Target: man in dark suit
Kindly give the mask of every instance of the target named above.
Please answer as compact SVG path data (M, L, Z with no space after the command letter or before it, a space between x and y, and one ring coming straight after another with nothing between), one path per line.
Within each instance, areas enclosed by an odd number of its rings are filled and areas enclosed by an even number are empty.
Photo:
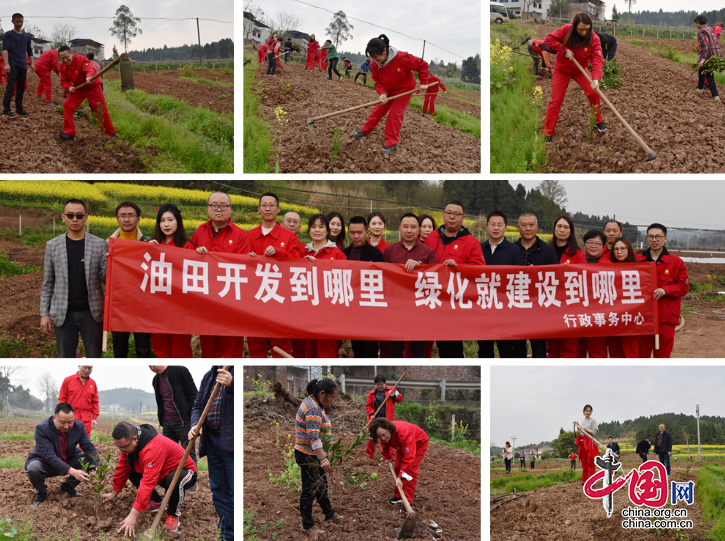
M643 463L647 461L647 456L651 447L651 442L650 444L649 438L645 437L643 440L638 443L636 448L636 452L641 458Z
M614 442L612 437L610 436L608 439L609 441L606 447L612 449L613 454L618 458L619 458L620 452L620 447L618 443Z
M503 212L496 210L487 214L487 231L490 238L481 244L486 265L513 265L524 266L524 257L519 247L505 239L505 235L507 227L507 217ZM525 340L497 340L500 358L527 358L527 353ZM478 358L494 358L494 340L478 341L479 348L478 353Z
M89 476L83 469L82 463L90 462L93 468L100 464L98 453L88 437L84 424L76 419L73 407L67 403L59 403L54 410L54 415L36 425L35 432L35 448L28 456L25 466L29 480L36 490L36 496L33 502L35 506L42 504L48 498L45 480L49 477L69 475L59 488L59 492L67 494L71 498L79 498L83 496L75 490L81 481L89 481ZM78 449L79 445L83 452Z
M664 424L659 424L659 432L655 439L655 452L658 456L659 460L666 468L668 476L670 475L670 459L672 448L672 438L671 433L667 432Z

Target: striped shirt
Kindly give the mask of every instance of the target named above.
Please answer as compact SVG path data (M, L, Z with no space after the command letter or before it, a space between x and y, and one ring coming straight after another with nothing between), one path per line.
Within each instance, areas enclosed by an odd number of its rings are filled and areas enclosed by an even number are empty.
M721 51L717 36L711 27L702 25L698 31L697 40L698 40L697 49L699 56L699 60L706 60L713 56L723 57Z
M324 411L324 410L313 396L308 396L303 401L298 410L295 423L296 437L296 441L295 450L299 451L305 454L314 455L314 451L323 447L320 437L320 431L323 426L330 430L331 424Z

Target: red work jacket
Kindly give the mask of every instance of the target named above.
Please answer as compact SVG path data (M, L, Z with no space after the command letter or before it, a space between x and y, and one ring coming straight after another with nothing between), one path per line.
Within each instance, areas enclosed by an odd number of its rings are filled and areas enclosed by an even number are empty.
M430 233L426 240L425 245L434 250L438 262L442 263L447 260L452 259L458 264L485 265L481 245L473 235L469 234L464 235L445 245L441 240L440 228Z
M391 59L382 67L374 60L371 64L371 73L377 93L381 95L385 93L389 95L402 93L416 88L416 81L413 72L417 70L420 84L428 84L430 76L427 62L420 58L405 52L399 51L395 51L395 56ZM394 50L389 49L389 56Z
M319 50L320 46L319 42L317 40L313 40L308 42L308 52L310 52L314 54Z
M98 389L95 381L89 377L83 385L77 373L64 379L59 392L59 403L68 403L73 407L76 419L82 422L89 422L98 418L100 412L99 405Z
M386 248L390 245L382 236L379 242L375 247L382 253L384 253L385 249ZM368 239L368 244L370 244L370 239Z
M690 291L689 278L685 264L681 258L664 250L657 262L657 281L656 288L661 288L665 290L665 296L658 301L659 322L676 325L680 323L681 306L681 299ZM640 261L648 261L649 250L645 250L644 254L636 258Z
M560 264L587 264L585 253L580 249L578 249L573 256L570 256L567 248L562 255L560 262Z
M57 74L59 73L59 57L58 53L56 49L50 49L50 50L43 52L35 63L35 67L36 71L39 70L51 70Z
M325 246L315 253L316 252L307 245L303 245L305 250L302 253L303 256L311 255L317 259L346 260L348 259L343 252L337 247Z
M392 435L388 443L381 442L381 451L383 456L388 460L393 460L393 448L398 454L402 454L402 460L400 470L398 477L402 478L402 475L415 460L418 446L428 442L429 438L425 431L416 425L403 421L394 421L397 430Z
M603 65L604 61L602 55L601 42L598 36L593 31L591 46L577 47L571 49L576 60L582 68L586 70L589 63L592 63L592 79L598 80L602 78L603 74ZM566 24L546 36L544 43L552 50L557 53L564 53L568 48L564 46L563 41L572 26L571 24ZM554 69L562 74L571 75L578 75L580 72L571 60L567 59L564 54L557 54L557 59Z
M385 409L386 413L385 417L391 420L395 420L395 404L402 402L403 396L400 392L396 390L397 396L390 398L386 403ZM373 388L368 395L366 405L366 409L368 416L368 421L371 419L375 412L375 396L377 389ZM386 385L385 393L385 397L387 397L392 387Z
M438 84L434 86L430 86L428 89L424 91L427 94L437 94L439 90L447 91L447 89L443 83L440 78L434 75L431 75L428 84L432 84L436 81ZM416 95L420 93L420 91L416 91Z
M263 256L267 247L272 246L275 248L275 257L282 256L280 257L299 258L302 256L299 246L299 239L290 231L284 228L277 222L273 229L266 235L263 234L261 225L250 230L248 234L251 245L250 251L254 252L259 256Z
M94 76L96 72L95 68L87 58L79 54L73 53L73 57L69 66L61 62L59 67L61 86L67 91L71 86L76 87L86 82L86 78ZM101 85L100 81L97 79L86 86L90 88Z
M235 224L230 219L229 223L220 229L215 238L213 236L213 228L211 220L199 226L192 236L192 241L196 247L205 247L208 251L213 252L233 253L247 255L251 250L251 245L247 233Z

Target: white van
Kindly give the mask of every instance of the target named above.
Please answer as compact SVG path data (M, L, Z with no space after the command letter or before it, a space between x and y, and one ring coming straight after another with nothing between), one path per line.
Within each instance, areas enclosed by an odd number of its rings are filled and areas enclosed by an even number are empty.
M509 22L508 12L503 5L493 0L490 0L490 20L495 22L497 24L502 24L505 22Z

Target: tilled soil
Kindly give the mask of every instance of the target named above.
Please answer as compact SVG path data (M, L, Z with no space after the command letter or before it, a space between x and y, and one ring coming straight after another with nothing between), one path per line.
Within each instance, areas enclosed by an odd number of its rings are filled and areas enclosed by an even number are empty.
M99 539L99 531L103 531L108 541L124 539L117 532L118 524L129 514L136 496L136 489L129 481L119 496L111 504L102 504L99 523L95 517L93 492L89 484L81 483L77 489L85 497L71 500L64 494L59 494L58 489L65 477L54 477L47 480L49 499L39 506L33 506L34 490L22 468L0 469L0 516L12 518L15 524L26 518L32 519L35 537L39 541L47 539L76 539L92 541ZM168 534L168 539L187 539L211 541L216 539L217 532L216 525L218 518L214 509L209 484L208 472L198 472L198 493L187 494L182 505L179 534ZM120 451L105 443L94 443L101 456L112 450L111 468L104 492L111 492L112 478ZM15 454L25 459L34 446L34 441L4 442L1 445L12 444ZM155 515L147 512L140 515L136 526L137 532L144 532L150 527ZM163 496L163 488L157 487L159 494ZM79 538L74 537L76 526Z
M422 463L413 508L418 516L412 541L481 541L480 509L481 503L480 457L441 444L431 443ZM275 447L277 434L273 426L244 426L244 511L257 510L253 524L277 522L258 534L259 539L301 540L310 538L302 533L298 494L291 495L283 484L269 484L268 471L278 476L285 468L282 452L284 444L294 437L294 429L287 426L280 426L279 433L280 448ZM372 461L365 457L364 444L353 455L349 463L350 467L363 468L368 473L378 472L377 480L368 482L367 487L346 487L340 474L331 479L330 498L335 511L344 517L344 524L326 524L318 503L313 504L316 524L328 532L319 539L327 541L392 541L397 539L394 530L403 523L402 504L393 506L388 501L393 494L393 478L388 468L379 464L380 446L376 451L376 460ZM346 447L356 434L340 434L336 432L335 437L341 436ZM437 533L430 525L435 522L442 531Z
M527 495L504 504L490 512L490 532L492 541L555 541L575 539L581 541L642 541L659 539L670 540L684 539L673 530L647 530L622 528L622 508L633 506L628 497L627 486L614 493L614 512L608 519L602 501L589 499L583 492L580 481L530 491ZM690 506L681 501L674 507L687 508L687 519L693 520L694 530L681 530L689 541L705 541L707 537L700 506L697 500ZM686 475L673 464L673 479L679 481L696 480L694 471ZM490 508L495 505L501 501L491 502Z
M2 136L2 151L0 155L0 173L136 173L144 171L144 167L133 149L118 139L111 140L104 136L100 126L84 118L76 118L76 138L71 141L63 141L58 138L63 128L62 114L55 111L55 107L44 105L44 98L35 98L39 78L29 71L28 89L24 92L23 107L30 112L30 116L11 119L0 116L0 132ZM57 104L62 104L63 98L54 90L53 99ZM54 89L59 83L59 78L51 73ZM78 111L88 110L90 120L90 111L86 103ZM5 86L0 84L0 92L4 92ZM15 111L14 99L10 107Z
M277 145L281 147L279 166L282 173L475 173L481 172L481 140L458 130L444 126L424 116L421 111L408 107L400 135L400 142L392 155L384 156L379 152L384 144L385 117L369 136L358 140L352 134L360 128L368 117L372 107L317 121L308 130L307 119L378 100L378 94L372 89L350 79L327 81L322 71L306 72L302 65L289 63L273 77L266 76L266 63L257 67L256 77L261 83L259 89L261 106ZM334 166L331 157L334 131L338 128L342 130L341 143ZM282 107L287 114L283 130L275 117L276 107ZM456 100L444 100L439 97L437 103L448 105ZM277 159L274 153L270 156L270 165L274 168ZM472 105L466 110L474 110ZM477 110L480 116L480 105Z
M698 94L694 91L698 83L697 72L646 49L629 45L625 40L619 42L616 58L625 71L622 77L622 90L606 89L604 93L624 119L657 155L651 162L642 162L647 155L602 100L602 116L609 130L603 134L595 133L590 139L587 135L589 111L589 103L584 93L574 81L570 82L553 139L547 147L549 154L548 164L541 172L554 173L716 173L725 171L725 142L719 134L719 128L725 118L725 105L714 102L708 91ZM542 114L545 116L551 94L551 78L541 78L537 83L543 90ZM538 28L539 37L544 37L552 28Z
M135 89L144 91L150 94L159 94L171 96L185 101L191 105L209 109L219 113L232 113L234 109L234 88L230 87L209 85L205 83L178 80L184 72L157 71L159 72L135 72L133 76ZM203 74L200 70L195 76L212 79L224 77L213 74ZM108 80L120 80L120 72L110 72ZM224 80L224 82L233 82L233 77L229 77L230 81Z

